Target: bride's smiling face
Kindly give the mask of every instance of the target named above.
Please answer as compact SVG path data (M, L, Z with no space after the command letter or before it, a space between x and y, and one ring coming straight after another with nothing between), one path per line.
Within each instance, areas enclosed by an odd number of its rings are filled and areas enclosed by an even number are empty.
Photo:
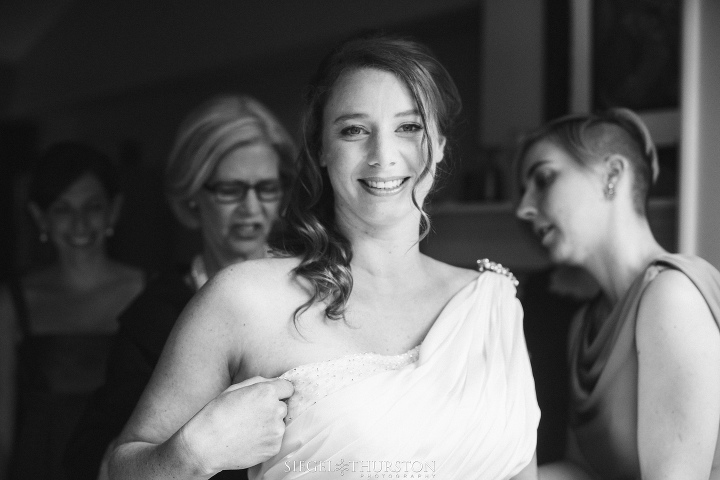
M411 213L419 219L420 214L412 201L412 192L423 170L427 157L426 138L432 138L433 163L430 174L425 176L415 190L416 202L421 205L432 184L435 164L442 159L445 140L437 131L432 113L427 114L430 125L425 125L419 112L415 101L406 85L393 74L383 70L364 68L345 72L335 83L323 113L321 166L326 166L334 193L336 213L344 217L351 216L372 224L392 224Z

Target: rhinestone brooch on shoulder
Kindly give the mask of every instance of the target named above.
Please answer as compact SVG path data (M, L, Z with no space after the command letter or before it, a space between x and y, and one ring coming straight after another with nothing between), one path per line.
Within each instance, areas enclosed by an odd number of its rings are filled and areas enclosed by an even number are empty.
M517 279L508 268L504 267L500 263L493 262L486 258L477 260L478 269L480 272L491 271L505 276L509 278L515 287L519 286L519 282Z

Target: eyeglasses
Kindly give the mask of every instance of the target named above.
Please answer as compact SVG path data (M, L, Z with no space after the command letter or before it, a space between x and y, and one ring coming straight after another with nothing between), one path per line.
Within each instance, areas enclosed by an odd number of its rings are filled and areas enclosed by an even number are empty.
M225 182L221 181L211 184L206 184L202 187L213 194L213 198L219 203L227 204L241 202L245 200L250 190L254 190L257 197L260 201L267 202L279 200L283 192L281 180L264 180L251 184L238 180Z

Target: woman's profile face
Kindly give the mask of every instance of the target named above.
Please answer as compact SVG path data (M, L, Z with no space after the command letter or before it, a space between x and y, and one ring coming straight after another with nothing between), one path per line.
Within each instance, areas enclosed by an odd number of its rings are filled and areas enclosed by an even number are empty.
M424 125L415 101L406 85L393 74L382 70L365 68L347 72L340 76L333 87L323 112L321 165L326 166L335 197L336 214L347 221L377 225L392 224L411 215L419 219L419 213L412 202L412 191L424 167L427 158L426 147L423 140L427 128L433 141L433 163L439 162L443 156L444 140L437 132L431 112L427 112L432 125ZM424 178L416 190L417 203L421 205L433 182L434 163L432 173Z
M100 181L95 175L89 173L80 177L59 195L50 205L45 212L41 212L36 207L32 207L34 215L39 224L40 228L46 230L49 237L59 250L70 252L85 252L95 249L102 249L104 245L107 229L113 225L117 211L116 205L108 197L104 187Z
M605 220L601 213L605 200L601 173L596 169L583 165L573 158L564 150L551 141L541 140L529 149L522 160L521 179L524 191L516 213L520 219L530 222L534 231L554 262L581 265L597 248L605 230Z
M202 190L196 196L199 212L200 225L205 247L211 249L216 257L229 262L264 257L266 248L266 242L274 224L278 217L282 194L282 188L279 171L280 157L272 146L258 142L239 147L227 154L218 164Z

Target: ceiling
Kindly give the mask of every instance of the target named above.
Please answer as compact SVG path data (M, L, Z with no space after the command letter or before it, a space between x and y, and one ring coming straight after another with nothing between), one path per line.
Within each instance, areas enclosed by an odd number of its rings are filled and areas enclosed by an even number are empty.
M22 59L45 34L48 30L52 28L75 0L3 0L0 4L0 64L12 64Z
M358 2L327 0L241 0L152 0L0 0L0 114L10 116L42 110L56 104L74 102L143 85L149 85L258 58L281 55L367 28L384 28L405 22L432 18L439 13L478 4L482 0L405 0Z

